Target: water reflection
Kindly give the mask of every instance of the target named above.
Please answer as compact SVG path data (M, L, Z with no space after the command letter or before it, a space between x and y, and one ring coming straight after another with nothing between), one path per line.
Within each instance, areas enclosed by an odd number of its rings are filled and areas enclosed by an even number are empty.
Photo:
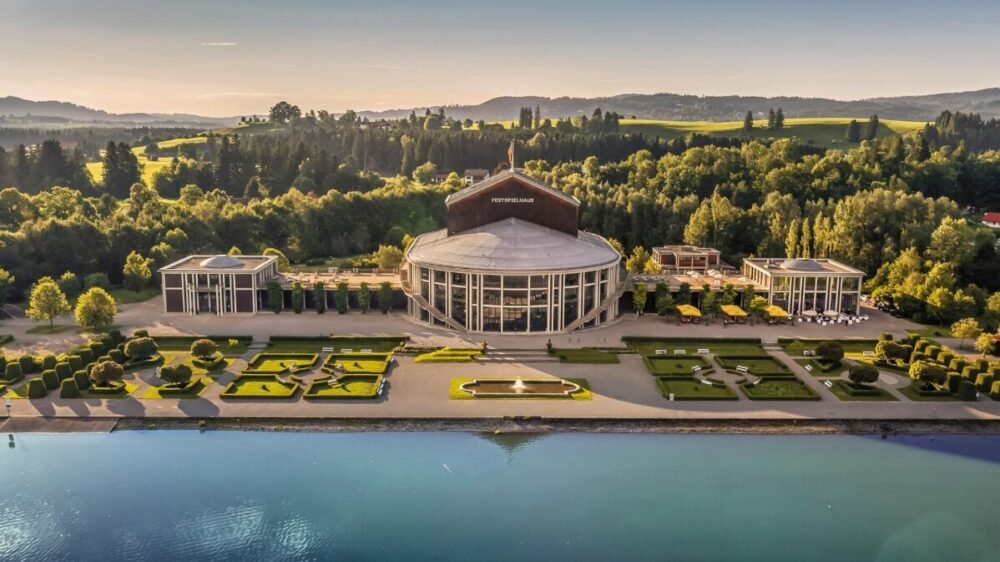
M474 434L483 439L500 447L505 453L508 460L508 465L512 462L516 453L527 448L531 444L538 442L550 435L546 433L501 433L483 432Z
M864 435L863 438L870 440L883 440L892 444L983 461L1000 464L1000 435L964 435L960 436L952 435L890 435L886 437L878 435Z

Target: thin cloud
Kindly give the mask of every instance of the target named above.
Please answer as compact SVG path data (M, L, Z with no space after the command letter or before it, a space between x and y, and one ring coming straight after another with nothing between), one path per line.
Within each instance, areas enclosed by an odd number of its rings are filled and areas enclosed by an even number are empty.
M220 47L231 47L236 46L240 43L236 42L201 42L199 46Z
M197 97L204 99L231 98L244 98L277 97L281 97L282 94L266 92L219 92L217 93L211 93L201 94Z

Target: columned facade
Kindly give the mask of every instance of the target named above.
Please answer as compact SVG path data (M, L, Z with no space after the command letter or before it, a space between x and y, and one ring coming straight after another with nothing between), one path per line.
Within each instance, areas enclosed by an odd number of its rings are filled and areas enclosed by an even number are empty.
M744 274L758 290L767 292L769 304L778 305L793 315L809 311L823 312L832 310L841 313L855 315L860 312L860 298L864 273L834 260L824 259L792 259L788 260L761 258L744 259Z
M234 313L255 313L260 309L268 283L277 277L277 259L269 256L190 256L161 268L161 283L165 312L171 313L224 315Z

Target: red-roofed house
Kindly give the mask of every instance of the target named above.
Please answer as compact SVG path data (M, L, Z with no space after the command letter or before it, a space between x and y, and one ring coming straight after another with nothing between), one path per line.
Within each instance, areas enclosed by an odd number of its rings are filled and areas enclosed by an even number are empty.
M982 221L981 221L983 225L996 229L1000 229L1000 212L988 212L983 214Z

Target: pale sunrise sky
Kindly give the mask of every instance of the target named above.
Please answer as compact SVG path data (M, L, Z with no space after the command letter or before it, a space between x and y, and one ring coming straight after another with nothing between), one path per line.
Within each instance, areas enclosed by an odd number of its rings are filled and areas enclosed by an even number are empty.
M667 92L714 95L796 95L844 99L968 90L1000 86L1000 2L975 0L934 1L672 0L446 2L442 1L186 0L158 1L0 0L0 36L4 44L0 65L0 94L39 100L57 99L113 112L181 112L220 116L260 113L282 98L305 109L382 109L479 102L501 95L582 96Z

